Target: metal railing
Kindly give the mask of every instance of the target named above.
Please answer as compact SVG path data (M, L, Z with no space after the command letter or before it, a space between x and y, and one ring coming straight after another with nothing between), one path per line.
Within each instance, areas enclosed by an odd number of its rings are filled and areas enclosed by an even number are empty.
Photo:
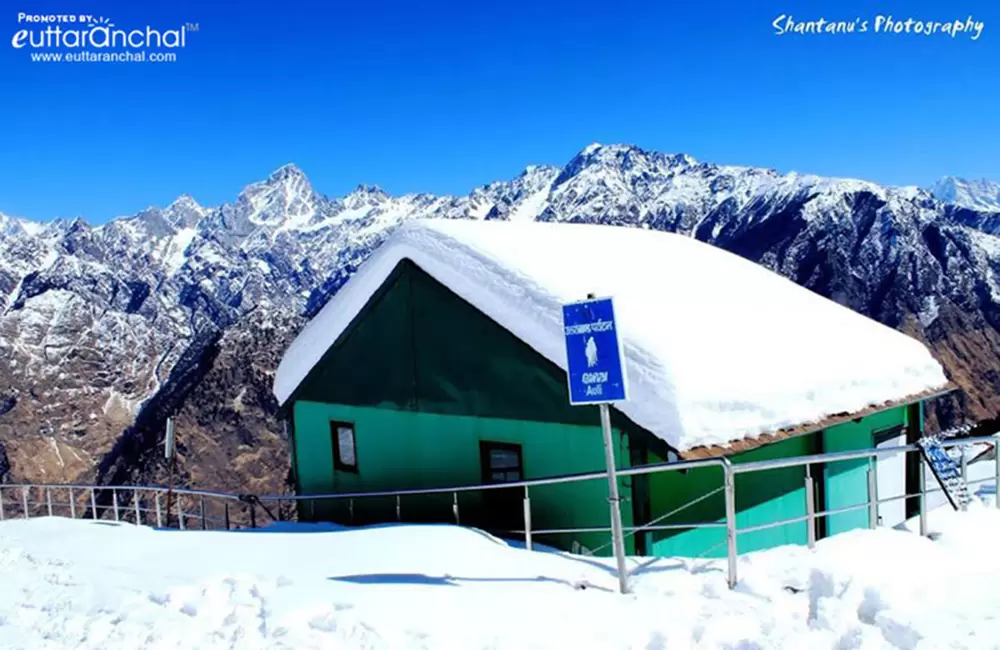
M647 532L709 528L726 529L724 541L702 551L703 556L726 544L728 586L735 587L738 581L739 535L806 521L808 547L816 545L818 520L867 508L870 528L878 527L878 505L918 498L920 535L928 535L926 496L944 491L939 487L928 488L921 459L919 492L880 497L872 465L880 457L921 452L916 443L897 447L836 452L735 464L723 457L645 465L617 470L620 478L713 467L721 468L723 485L698 496L644 524L625 528L626 537ZM120 521L168 528L212 530L255 528L264 523L294 520L296 507L321 501L346 502L350 520L354 518L356 501L391 498L397 521L404 521L403 499L431 495L451 495L451 517L456 524L462 524L459 494L514 489L523 489L523 529L494 532L521 535L530 551L537 536L611 532L610 526L532 529L532 488L607 479L606 472L593 472L513 482L366 492L299 495L238 495L201 490L173 489L174 504L168 513L166 506L168 488L156 486L111 486L0 484L0 520L45 515ZM805 515L740 528L737 524L736 476L791 467L804 467ZM869 459L867 499L862 503L816 511L811 465ZM720 520L666 524L661 522L722 492L725 514ZM1000 436L942 440L943 447L985 444L996 449ZM1000 453L995 453L993 476L966 482L970 485L1000 481ZM960 461L963 477L968 478L967 456L963 453Z
M0 521L41 516L61 516L77 519L102 520L167 528L211 530L229 530L255 526L256 497L240 496L217 492L186 489L173 489L157 486L100 486L77 484L0 484Z

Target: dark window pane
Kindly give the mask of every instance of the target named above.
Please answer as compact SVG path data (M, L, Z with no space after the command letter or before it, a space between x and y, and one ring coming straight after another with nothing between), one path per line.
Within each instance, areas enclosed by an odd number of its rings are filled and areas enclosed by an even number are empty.
M355 458L354 433L352 429L345 427L338 427L338 443L340 460L344 465L353 467L356 463Z
M481 446L481 457L483 481L494 483L503 483L515 481L520 481L523 477L521 450L520 446L506 443L482 441Z
M334 470L357 472L357 464L355 430L352 423L331 421L330 424L333 452Z
M490 454L490 464L493 469L505 469L518 468L519 464L518 459L518 455L515 451L509 450L501 450L493 449Z

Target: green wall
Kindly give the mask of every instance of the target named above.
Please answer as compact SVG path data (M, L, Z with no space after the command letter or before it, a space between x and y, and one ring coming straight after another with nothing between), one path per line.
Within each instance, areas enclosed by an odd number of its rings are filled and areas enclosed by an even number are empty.
M311 494L378 491L410 488L472 485L484 482L480 467L480 440L521 444L525 479L602 470L605 465L601 427L437 414L298 401L294 408L300 493ZM603 479L569 484L536 487L530 490L533 528L609 527L607 482ZM452 521L452 494L404 497L399 508L403 521ZM331 420L351 422L355 425L357 472L334 471L332 441L329 424ZM396 520L394 498L356 500L353 515L354 524ZM485 512L482 492L459 493L460 523L490 528L498 514ZM611 539L607 533L552 536L536 536L537 541L570 549L574 541L592 549ZM329 500L319 505L320 510L305 513L305 517L350 522L353 517L343 501ZM513 515L512 528L523 529L522 488L505 490ZM619 467L628 467L627 443L616 429L616 460ZM623 524L632 526L631 508L623 507ZM621 480L622 498L630 498L629 481Z
M822 473L824 477L825 511L868 503L868 471L873 462L868 459L861 459L827 463ZM849 422L830 429L823 435L823 453L869 449L874 446L873 431L905 423L905 408L897 408L867 417L859 422ZM831 515L826 518L826 536L858 528L869 527L869 512L867 508L859 508L847 512Z
M869 458L828 463L823 468L825 504L824 510L832 510L866 503L868 498L868 469L872 466ZM823 453L849 451L873 447L872 426L866 419L859 423L846 423L837 428L826 432L823 437ZM869 514L867 509L856 509L848 512L830 515L825 518L825 532L827 536L858 528L869 527Z
M804 467L795 467L740 475L736 477L737 527L747 527L805 515ZM722 469L717 466L688 471L685 475L678 472L662 472L650 476L653 504L652 513L654 518L724 485ZM726 554L726 532L724 527L695 529L679 532L658 530L652 534L651 547L655 556L719 557ZM805 522L801 522L738 535L738 547L741 553L792 543L807 543ZM810 436L803 436L764 446L729 458L736 463L810 454ZM662 522L668 524L686 524L711 521L720 524L725 522L725 496L720 492Z
M741 474L736 477L737 527L743 528L806 515L805 466ZM822 451L841 451L871 448L873 431L904 422L906 409L901 407L870 416L858 422L847 422L818 433L789 439L729 457L732 462L739 463L814 454ZM722 469L711 467L686 472L663 472L651 475L652 517L660 516L723 485ZM835 462L813 473L814 477L823 477L826 508L817 502L816 511L867 503L867 460ZM653 554L660 556L695 556L718 557L725 555L725 528L703 528L680 531L656 531L647 536ZM786 544L807 544L807 523L800 522L738 534L737 545L740 554ZM688 524L700 522L725 523L724 495L720 492L660 523L667 524ZM861 509L832 516L827 526L827 535L869 526L867 509Z

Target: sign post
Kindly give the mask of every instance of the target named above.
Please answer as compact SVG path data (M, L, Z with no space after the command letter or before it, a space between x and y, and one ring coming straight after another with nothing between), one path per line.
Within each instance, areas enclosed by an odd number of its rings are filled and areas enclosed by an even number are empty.
M563 306L563 320L567 359L567 376L571 406L595 404L599 406L609 484L609 499L613 547L617 563L620 590L623 594L628 592L628 577L624 551L624 542L609 403L628 399L624 369L623 352L615 321L612 298L597 298L591 293L587 300Z
M175 428L173 418L168 418L166 425L165 448L165 456L169 462L169 470L167 501L167 508L166 527L170 529L170 521L172 510L173 487L175 466L175 450L176 446L175 433Z

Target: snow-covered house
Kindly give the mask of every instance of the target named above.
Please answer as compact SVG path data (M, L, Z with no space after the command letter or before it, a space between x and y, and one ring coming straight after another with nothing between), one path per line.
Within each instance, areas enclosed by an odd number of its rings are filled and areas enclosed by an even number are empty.
M273 389L292 434L295 481L302 495L477 484L603 470L604 460L597 408L568 405L560 305L594 294L614 296L627 365L630 400L615 404L612 415L619 467L727 454L734 462L899 444L922 431L922 402L950 388L941 368L921 343L836 304L742 258L687 237L648 230L594 225L426 220L403 224L292 342L277 371ZM625 526L640 525L722 485L717 466L622 479ZM804 467L737 476L737 510L741 527L805 514ZM534 528L607 527L606 483L593 481L532 489ZM816 511L863 502L867 493L867 462L848 461L814 468ZM461 495L461 521L497 529L520 529L522 489ZM630 539L630 553L699 555L725 539L723 529L648 532ZM303 508L303 518L366 521L396 519L394 499L367 499L352 504L330 501ZM740 535L740 551L807 541L804 522ZM452 496L406 497L400 507L403 520L450 520ZM917 479L910 463L899 457L878 463L880 495L899 494ZM723 518L722 494L714 494L665 523L713 521ZM822 524L821 535L867 525L866 511L833 514ZM539 540L568 547L575 542L591 548L602 545L607 535L581 534ZM879 512L888 525L904 519L906 506L898 500Z

